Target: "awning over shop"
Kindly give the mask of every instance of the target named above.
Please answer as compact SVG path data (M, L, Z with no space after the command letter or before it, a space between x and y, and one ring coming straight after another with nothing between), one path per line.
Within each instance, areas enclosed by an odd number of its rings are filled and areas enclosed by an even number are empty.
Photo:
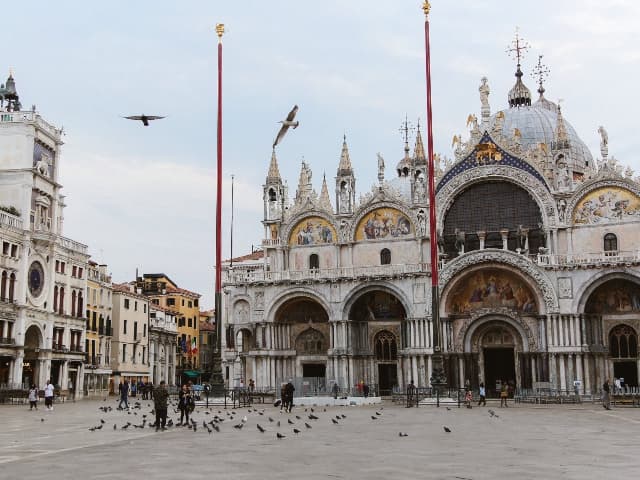
M200 374L200 372L192 370L186 370L182 373L186 376L190 378L197 378Z

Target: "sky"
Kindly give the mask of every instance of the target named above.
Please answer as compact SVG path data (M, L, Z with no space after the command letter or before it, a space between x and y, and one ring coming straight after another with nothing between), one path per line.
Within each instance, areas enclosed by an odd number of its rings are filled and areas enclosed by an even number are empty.
M424 17L419 0L328 0L160 1L26 0L12 3L2 29L4 41L0 70L12 68L23 107L35 106L44 119L66 131L59 172L66 201L64 235L87 245L94 261L107 264L115 282L131 281L139 273L165 273L181 287L203 294L201 306L211 308L214 296L215 228L217 45L215 23L227 25L223 42L223 258L230 257L231 182L234 177L234 212L233 257L248 253L264 238L262 192L278 124L297 103L300 126L289 132L277 150L280 171L294 197L302 159L312 167L314 188L319 192L324 173L332 193L344 134L357 180L357 197L376 183L378 151L385 157L387 179L403 155L402 121L425 123ZM640 172L640 139L635 133L639 100L636 96L640 65L640 2L625 0L506 1L502 0L433 1L430 19L434 151L452 157L451 140L454 134L468 135L465 125L469 113L480 114L478 87L482 76L489 77L491 112L506 108L507 94L514 82L515 63L506 52L517 28L530 47L522 63L525 82L534 94L537 86L530 73L540 54L551 72L545 84L547 99L563 102L563 114L597 158L599 154L598 126L604 125L609 134L609 155ZM167 116L146 128L121 116L143 113Z

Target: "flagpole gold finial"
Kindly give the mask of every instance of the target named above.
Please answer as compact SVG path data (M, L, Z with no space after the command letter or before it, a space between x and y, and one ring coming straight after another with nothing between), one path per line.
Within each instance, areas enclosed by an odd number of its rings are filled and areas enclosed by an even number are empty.
M219 39L221 40L222 37L225 31L224 24L220 23L218 24L216 24L215 29Z
M431 6L429 2L430 1L425 0L423 3L422 8L426 17L428 17L428 16L430 12Z

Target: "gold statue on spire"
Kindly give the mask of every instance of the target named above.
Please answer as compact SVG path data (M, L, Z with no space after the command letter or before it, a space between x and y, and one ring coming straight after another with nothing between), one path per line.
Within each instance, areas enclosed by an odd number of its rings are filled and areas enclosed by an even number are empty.
M220 23L218 24L216 24L215 29L218 36L221 41L222 35L223 35L225 31L225 28L224 24Z
M422 9L423 9L426 18L429 15L431 6L429 2L430 1L425 0L423 3Z

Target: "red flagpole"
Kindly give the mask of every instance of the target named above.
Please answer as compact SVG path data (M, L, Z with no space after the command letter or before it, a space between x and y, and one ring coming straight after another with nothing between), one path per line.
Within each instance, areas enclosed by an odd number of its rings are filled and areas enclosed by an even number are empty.
M426 82L427 131L428 152L429 208L430 246L432 301L433 345L434 345L432 358L433 362L431 381L432 386L439 392L442 387L446 385L446 379L444 369L444 362L441 345L441 325L439 313L438 258L435 186L435 175L433 147L431 85L429 19L430 5L428 1L424 1L423 6L425 17L425 46Z
M211 388L212 395L219 396L224 395L224 380L222 374L222 350L221 346L222 330L222 279L221 242L222 192L222 36L224 33L224 24L216 24L216 31L218 38L218 72L217 125L217 153L216 214L215 251L215 321L216 331L215 348L212 365Z

